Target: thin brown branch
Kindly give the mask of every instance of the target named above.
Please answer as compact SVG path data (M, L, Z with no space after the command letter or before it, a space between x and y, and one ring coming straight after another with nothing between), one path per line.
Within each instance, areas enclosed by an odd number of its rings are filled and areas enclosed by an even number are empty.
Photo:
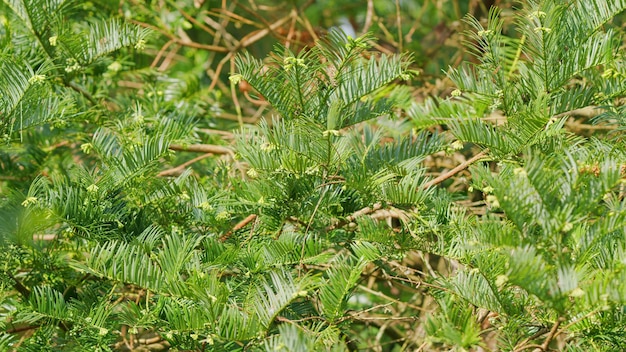
M541 351L542 346L537 344L529 344L531 345L526 345L521 347L520 349L514 351L517 352L521 352L525 350L533 348L534 349L536 349L533 351L537 351L537 350Z
M178 176L189 166L201 160L211 156L215 154L209 153L198 156L180 165L170 169L162 171L157 175L161 177L168 176Z
M141 344L148 345L153 344L158 342L163 341L162 337L157 335L151 338L146 338L138 339L138 342Z
M175 144L169 146L170 150L178 151L197 152L201 153L222 154L228 154L233 155L233 150L229 148L224 146L204 144L181 145Z
M261 28L264 26L260 24L235 13L227 9L221 9L219 13L213 13L210 11L206 13L210 15L214 14L216 15L214 16L227 18L232 22L238 21L239 23L256 27Z
M399 0L395 0L396 12L396 23L397 27L398 43L397 49L401 54L403 51L403 36L401 20L401 13Z
M177 44L184 46L211 51L225 53L230 51L226 48L215 45L202 44L187 40L184 40L161 28L147 23L131 19L130 22L138 25L142 27L151 29L162 34Z
M296 223L300 225L305 228L308 226L308 223L297 218L298 217L291 216L287 219L290 221L294 223Z
M586 107L580 108L565 112L552 116L553 119L559 119L566 116L576 116L590 118L594 117L598 115L598 107L594 106L588 106Z
M174 4L172 4L176 10L180 12L187 20L197 26L204 31L212 35L215 35L215 32L203 24L201 23L192 16L179 7Z
M408 302L401 301L387 295L379 291L371 289L363 285L359 285L358 288L370 294L377 296L381 298L392 302L400 305L404 305L416 310L422 311L426 311L427 310L422 307L420 307L415 305Z
M239 230L246 226L248 224L253 221L257 218L257 214L251 214L242 220L234 226L234 227L221 237L219 239L220 242L223 242L227 240L234 232Z
M158 70L162 72L167 70L173 61L176 56L178 51L181 47L181 45L177 45L171 50L170 50L163 60L161 64L158 69Z
M31 292L30 291L27 287L23 285L21 281L13 276L10 272L5 272L6 275L14 281L14 288L26 299L30 298L29 297Z
M222 138L231 140L235 138L234 133L227 131L215 129L201 129L203 128L196 130L199 132L211 135L212 134L220 135Z
M488 153L488 149L485 149L473 157L466 161L449 171L426 183L423 187L425 189L429 188L442 182L462 171L468 167L475 162L480 160L484 158Z
M372 24L373 15L374 11L374 1L372 0L367 0L367 7L365 20L364 25L362 30L362 34L364 34L368 32Z
M261 39L270 33L273 32L291 19L292 17L297 16L297 12L293 9L290 14L278 20L272 24L267 28L253 32L243 37L239 43L238 48L244 48L252 44Z
M555 323L554 324L548 335L544 341L541 346L542 351L547 351L550 343L556 335L560 325L565 319L563 317L559 317Z
M514 352L521 352L532 348L535 351L542 351L544 352L549 350L549 346L551 342L559 333L560 324L566 320L562 317L559 317L550 330L544 341L541 345L535 344L527 344L531 341L548 332L549 331L545 328L540 329L537 333L518 344L514 350Z
M358 217L371 214L378 210L382 208L382 203L376 203L371 207L366 207L355 212L351 215L341 220L335 224L331 225L326 228L326 231L330 231L335 229L340 228L354 221Z
M539 345L528 345L529 342L536 339L541 336L549 332L549 329L542 327L536 333L529 337L525 339L520 343L518 343L514 350L514 352L520 352L533 346L537 347Z
M226 23L219 23L211 18L207 16L202 20L210 26L216 30L216 38L222 38L224 43L229 51L233 51L235 46L236 46L240 43L233 36L224 29ZM231 18L227 17L224 19L226 22Z
M88 92L85 89L73 82L67 82L66 86L67 86L79 93L84 97L91 103L96 106L98 103L94 97Z
M7 330L6 333L10 334L23 332L26 331L38 329L41 326L39 325L35 325L33 326L25 326L12 328Z
M33 241L51 241L56 239L58 235L54 234L34 234L33 237Z
M158 52L150 66L152 68L156 67L156 66L161 59L167 49L170 46L176 41L173 40L169 40L168 42L164 44Z
M223 53L228 52L228 49L220 46L213 45L207 44L203 44L191 41L186 41L176 37L172 39L174 39L175 43L184 46L200 49L217 52L221 52Z
M207 91L212 91L215 87L217 83L217 82L221 82L219 76L225 63L230 61L233 56L233 52L229 52L218 64L215 69L214 74L212 78L212 82L209 87Z
M571 118L566 122L565 126L573 132L592 131L611 131L616 129L619 127L616 125L592 125L581 123Z
M288 49L290 48L292 41L293 36L294 38L295 32L295 27L297 22L297 18L295 15L293 18L292 16L291 24L290 24L287 36L285 40L285 48Z

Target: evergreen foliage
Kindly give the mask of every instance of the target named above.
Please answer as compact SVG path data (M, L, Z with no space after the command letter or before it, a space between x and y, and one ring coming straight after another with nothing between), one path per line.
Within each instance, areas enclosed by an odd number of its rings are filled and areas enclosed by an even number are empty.
M234 58L236 69L229 77L231 93L239 85L251 100L272 107L258 124L245 124L239 107L233 144L206 145L206 115L220 113L206 96L215 92L201 87L198 78L153 70L144 63L159 28L117 13L113 4L54 0L5 0L0 7L0 125L3 142L0 155L0 350L75 351L149 350L240 351L450 350L522 350L616 351L626 344L626 196L626 146L624 138L624 62L622 30L612 19L626 9L626 1L527 1L512 19L493 7L486 22L467 16L467 44L474 60L450 69L447 75L456 88L449 98L414 102L410 86L418 73L409 54L383 54L372 49L377 39L369 33L354 38L335 28L312 45L297 49L277 44L265 60L245 51ZM433 179L433 161L457 156L471 165L465 179L445 180L459 169ZM591 109L595 125L611 132L590 135L577 131L572 118ZM197 150L207 153L200 174L193 171L186 152ZM141 93L125 88L140 80ZM484 205L474 213L466 200ZM79 20L83 13L94 10L88 21ZM203 25L180 9L195 26Z

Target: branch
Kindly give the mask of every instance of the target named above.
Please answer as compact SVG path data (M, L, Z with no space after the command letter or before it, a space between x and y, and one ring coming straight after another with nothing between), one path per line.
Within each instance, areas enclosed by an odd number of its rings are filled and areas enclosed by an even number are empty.
M543 351L547 351L549 345L552 340L556 335L559 327L562 322L564 321L564 317L559 317L553 326L550 332L546 338L541 346L541 350Z
M535 349L538 345L531 344L531 345L527 344L531 341L545 334L549 331L546 327L541 327L536 333L522 341L520 344L519 342L513 351L514 352L520 352L526 349L532 348L535 347Z
M212 156L214 154L208 153L207 153L192 159L180 165L170 169L162 171L157 175L162 177L165 176L177 176L181 174L184 170L186 168L192 164L201 160L208 157Z
M38 329L41 326L39 325L32 325L34 326L29 326L15 327L7 330L6 333L11 334L18 333L26 331Z
M372 20L374 11L374 1L372 0L368 0L367 3L367 7L365 20L363 28L361 32L363 34L367 33L372 24Z
M242 220L234 226L234 227L221 237L219 239L220 242L223 242L227 240L232 234L232 233L241 229L251 222L257 218L257 214L251 214Z
M549 344L558 334L558 329L561 323L565 320L563 317L559 317L550 330L547 337L541 345L535 344L527 344L527 343L540 336L546 333L548 329L544 328L540 329L539 331L516 346L514 350L516 352L521 352L528 349L534 348L533 352L534 351L548 351Z
M9 272L5 272L6 275L14 281L14 288L26 299L28 299L31 293L29 289L25 286L16 278L10 273Z
M341 220L335 224L331 225L326 228L326 231L330 231L344 226L353 221L358 217L371 214L376 211L382 208L382 203L376 203L371 207L366 207L355 212L351 215Z
M618 126L612 125L592 125L580 123L571 118L566 122L565 126L574 132L581 132L585 130L590 131L609 131L614 130L618 128Z
M590 118L597 116L597 113L598 107L594 106L587 106L587 107L576 109L569 111L565 112L552 116L552 118L557 119L559 119L566 116L576 116Z
M464 162L451 170L424 184L423 188L426 189L438 184L448 179L463 170L470 166L474 162L478 161L486 156L489 150L485 149L470 159Z
M91 103L96 106L98 103L94 97L88 92L83 88L73 82L67 82L66 85L72 89L79 93L84 97Z
M222 154L228 154L232 155L233 153L232 149L223 146L215 145L203 144L183 145L173 144L169 146L169 150L180 151L197 152L201 153Z
M228 49L220 46L203 44L194 42L190 40L185 40L174 35L170 33L165 30L153 25L139 21L130 19L130 22L139 26L153 30L162 34L177 44L184 46L200 49L216 52L221 52L223 53L228 52Z
M438 184L453 176L466 168L473 163L485 157L490 149L485 149L470 159L466 161L444 174L424 184L423 188L426 189ZM351 215L340 221L332 225L327 226L325 231L330 231L342 227L355 220L358 216L369 215L381 209L382 207L381 203L376 203L372 208L366 207L355 212Z

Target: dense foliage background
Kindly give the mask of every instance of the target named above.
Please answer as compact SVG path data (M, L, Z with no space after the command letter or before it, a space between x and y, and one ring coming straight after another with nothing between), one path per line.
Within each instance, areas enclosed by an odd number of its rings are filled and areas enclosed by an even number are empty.
M4 0L0 10L0 351L228 351L232 350L515 351L616 351L626 346L626 179L624 21L625 0L545 1L370 0L266 1L142 1Z

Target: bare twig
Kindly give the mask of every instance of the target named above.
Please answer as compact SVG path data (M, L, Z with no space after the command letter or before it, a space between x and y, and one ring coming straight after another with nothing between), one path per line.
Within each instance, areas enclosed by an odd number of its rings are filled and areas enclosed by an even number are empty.
M199 129L196 131L203 133L211 135L212 134L220 135L223 139L227 139L231 140L234 139L234 135L232 132L216 129L208 129L204 128L206 129Z
M576 109L569 111L565 112L552 116L553 119L558 119L567 116L578 116L583 117L590 118L594 117L598 115L598 107L594 106L587 106L587 107Z
M261 39L270 33L273 32L287 22L297 15L297 12L293 9L288 15L271 24L269 27L258 31L252 32L242 38L237 48L244 48L252 44Z
M562 317L559 317L550 330L544 341L541 345L535 344L527 344L531 341L548 332L547 329L542 329L532 336L526 339L521 343L513 350L516 352L521 352L528 349L534 348L534 351L548 351L549 346L551 342L559 333L559 328L561 323L566 320Z
M529 337L525 339L520 343L518 343L514 350L514 352L520 352L526 349L531 348L534 346L536 347L536 345L528 345L529 342L549 332L550 331L546 328L541 327L536 333Z
M225 53L230 51L228 49L220 46L203 44L187 40L184 40L178 37L159 27L143 22L131 19L130 22L138 25L142 27L151 29L162 34L172 40L177 44L190 47L212 51Z
M547 351L550 343L556 335L559 327L561 323L565 320L563 317L559 317L555 323L550 331L550 332L544 341L541 346L542 351Z
M395 4L396 8L396 20L398 40L398 46L397 48L399 53L403 52L403 35L401 22L400 9L400 5L399 0L396 0Z
M364 25L362 30L362 34L364 34L368 32L372 24L373 15L374 11L374 1L372 0L367 0L367 8L365 20Z
M181 47L182 46L178 44L171 50L170 50L163 60L161 64L158 69L158 70L162 72L167 70L172 62L174 61L175 55L176 57L178 51Z
M565 126L569 128L572 132L591 131L611 131L617 129L618 126L614 125L591 125L582 123L575 121L572 117L566 122Z
M331 225L326 228L326 231L330 231L344 226L353 221L358 217L371 214L378 210L382 208L382 203L376 203L371 207L366 207L355 212L351 215L341 220L335 224Z
M6 333L10 334L19 333L26 331L38 329L41 326L39 325L34 325L32 326L28 326L16 327L6 330Z
M370 294L372 294L384 299L400 305L404 305L416 310L424 311L427 310L422 307L417 306L408 302L398 300L383 293L382 292L371 289L363 285L359 285L358 288Z
M257 214L251 214L242 220L234 226L234 227L221 237L220 236L219 241L223 242L227 240L234 232L239 230L246 226L248 224L253 221L257 218Z
M150 66L151 68L155 68L158 63L161 59L167 49L170 46L176 41L173 40L169 40L168 42L164 44L158 52Z
M222 70L225 63L230 61L233 56L233 52L229 52L217 65L215 69L213 78L211 83L208 89L208 91L212 91L214 89L218 82L221 82L219 75L220 75Z
M96 100L93 96L82 87L77 84L73 82L67 82L67 86L79 93L83 96L91 103L96 106L98 102Z
M203 144L181 145L173 144L169 146L169 150L180 151L195 152L217 154L228 154L232 155L233 153L232 149L223 146L215 145Z
M160 176L177 176L181 174L186 168L194 163L211 156L215 154L209 153L198 156L180 165L170 169L162 171L157 175Z
M426 189L438 184L446 180L455 175L459 172L465 169L470 165L475 162L485 157L488 152L487 148L470 159L464 162L453 169L424 184L423 188ZM326 231L330 231L335 229L340 228L355 220L358 216L369 215L373 213L382 208L382 206L380 203L376 203L373 207L366 207L355 212L351 215L340 221L335 224L326 227Z
M233 102L237 116L239 125L241 127L243 127L244 123L242 113L242 109L237 96L235 83L231 81L230 84L231 98ZM235 72L235 62L234 58L231 58L230 63L230 68L231 72Z
M449 171L426 183L423 187L424 189L429 188L442 182L457 174L459 172L465 169L475 162L485 157L488 153L488 149L485 149L470 159L464 162L453 169Z

